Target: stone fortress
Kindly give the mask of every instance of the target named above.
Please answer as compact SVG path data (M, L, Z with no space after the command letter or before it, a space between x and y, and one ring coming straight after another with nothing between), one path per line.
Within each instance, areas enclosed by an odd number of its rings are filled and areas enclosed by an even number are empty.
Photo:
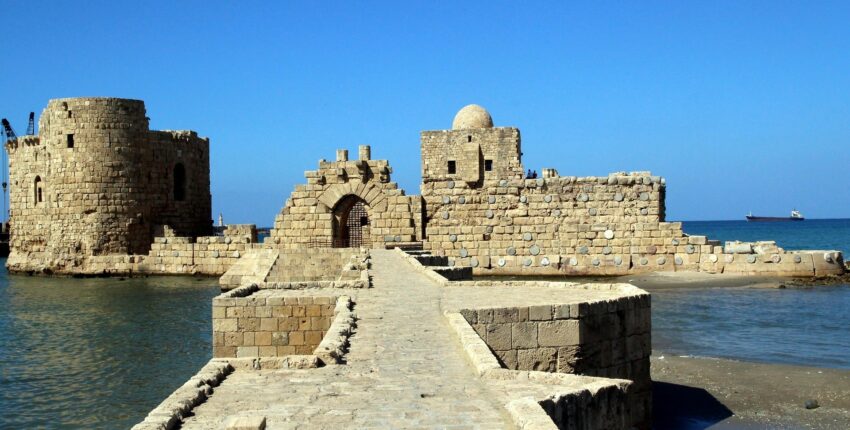
M452 265L468 267L481 274L538 274L611 275L655 271L696 271L787 276L807 276L843 273L842 255L832 251L785 251L772 242L720 244L705 237L685 235L679 222L665 222L665 180L648 172L617 172L604 177L559 176L555 169L543 169L541 178L527 179L522 161L520 130L510 127L495 127L488 111L472 104L457 112L451 130L427 131L421 133L422 173L421 196L407 196L391 181L389 162L370 160L370 147L360 146L358 161L348 160L347 151L338 150L336 162L321 161L318 170L305 172L307 184L297 186L277 219L267 246L290 249L325 244L341 245L356 235L359 244L383 248L420 246L436 255L448 257ZM356 205L364 215L347 225L353 218L347 216Z
M602 177L569 177L544 168L542 178L525 178L519 129L495 126L487 110L470 104L456 114L451 130L426 131L421 134L422 168L421 196L408 196L392 180L389 162L372 159L370 146L359 147L357 161L338 149L335 161L322 161L289 196L267 239L260 244L254 225L229 225L220 236L210 235L209 141L192 132L150 132L142 101L86 97L50 101L40 120L39 136L25 136L5 144L10 157L12 252L7 264L13 272L72 274L218 274L224 293L212 300L213 359L151 412L135 429L391 428L464 426L474 428L567 429L646 429L651 427L651 311L649 294L629 284L610 282L593 283L475 280L472 275L614 275L653 271L690 271L787 276L815 276L844 273L843 255L835 251L785 251L772 242L719 242L683 233L680 223L665 222L665 181L646 172L617 173Z
M705 237L684 234L681 223L665 221L665 180L648 172L620 172L601 177L559 176L555 169L542 169L542 178L525 179L519 128L494 126L489 112L472 104L458 111L450 130L426 131L421 133L421 196L407 196L391 179L392 168L387 160L372 160L370 146L360 146L357 160L349 160L347 150L338 150L336 161L320 161L318 170L305 172L306 184L297 186L276 219L267 241L258 244L254 226L233 226L221 237L210 234L209 142L192 131L151 131L142 101L110 98L52 99L39 120L39 136L24 136L6 144L10 162L11 253L7 265L10 271L66 274L141 273L223 275L244 253L257 249L284 250L357 247L388 248L421 248L448 259L451 266L468 267L478 274L533 274L612 275L653 271L695 271L786 276L819 276L844 272L843 257L835 251L785 251L771 242L721 244Z

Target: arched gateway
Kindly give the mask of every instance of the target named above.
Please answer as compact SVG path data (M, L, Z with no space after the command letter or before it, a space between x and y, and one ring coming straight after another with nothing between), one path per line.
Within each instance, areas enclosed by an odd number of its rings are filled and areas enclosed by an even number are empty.
M283 209L275 219L275 225L270 234L270 243L279 248L290 249L305 247L357 247L382 248L414 243L422 239L417 232L418 220L422 213L421 198L417 196L406 196L390 178L391 169L387 161L370 159L370 148L364 145L359 148L359 160L348 160L348 151L338 150L336 161L320 160L318 170L305 172L306 184L296 186Z
M333 211L333 247L338 248L370 246L370 234L369 230L370 226L368 210L369 210L367 203L359 197L354 195L348 195L338 202Z

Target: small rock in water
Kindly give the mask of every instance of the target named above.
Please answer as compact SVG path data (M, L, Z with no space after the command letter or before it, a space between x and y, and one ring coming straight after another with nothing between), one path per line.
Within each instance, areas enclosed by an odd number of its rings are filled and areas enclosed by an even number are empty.
M813 399L810 399L805 402L805 408L808 409L815 409L819 407L820 406L817 400Z

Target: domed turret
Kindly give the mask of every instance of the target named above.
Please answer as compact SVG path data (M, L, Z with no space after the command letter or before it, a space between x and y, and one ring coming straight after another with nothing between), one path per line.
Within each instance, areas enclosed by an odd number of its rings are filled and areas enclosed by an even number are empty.
M492 118L487 110L480 106L475 104L471 104L462 108L455 116L452 125L453 130L470 129L493 128L493 123Z

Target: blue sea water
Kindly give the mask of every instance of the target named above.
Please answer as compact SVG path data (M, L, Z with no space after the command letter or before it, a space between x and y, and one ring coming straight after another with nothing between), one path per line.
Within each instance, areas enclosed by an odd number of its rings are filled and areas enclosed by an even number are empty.
M843 251L845 255L850 254L850 219L808 219L804 221L786 222L748 222L744 220L738 221L691 221L683 222L683 229L686 233L694 235L705 235L712 239L724 241L731 240L751 241L764 240L775 240L779 246L789 250L811 249L824 250L836 250Z
M729 358L748 361L791 364L850 369L850 285L831 285L800 289L757 289L739 288L665 289L652 292L653 348L670 353ZM802 222L756 223L741 221L714 221L684 222L683 229L690 234L706 235L713 239L728 240L774 240L785 249L835 249L850 253L850 219L808 220Z
M220 292L215 278L156 277L126 279L83 279L9 276L5 269L5 259L0 259L0 355L0 429L50 428L55 429L115 429L128 428L142 420L147 413L200 368L211 356L211 299Z

